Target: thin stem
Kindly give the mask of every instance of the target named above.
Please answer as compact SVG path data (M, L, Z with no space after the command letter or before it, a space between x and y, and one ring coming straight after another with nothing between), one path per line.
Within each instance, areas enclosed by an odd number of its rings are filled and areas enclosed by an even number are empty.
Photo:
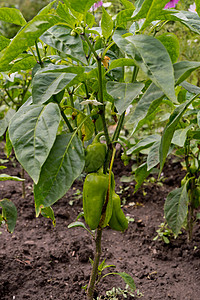
M94 261L92 269L92 273L91 274L89 283L87 291L87 299L89 300L93 300L94 289L95 283L97 276L98 272L98 268L101 254L101 244L102 232L102 228L98 227L95 241L96 248Z
M22 198L25 198L25 181L22 181ZM24 174L25 176L24 172L24 168L22 166L21 175L22 179L24 179Z
M61 107L59 102L57 100L55 95L53 95L53 100L57 103L60 110L62 116L66 124L69 129L70 132L73 132L74 131L69 121Z
M43 62L42 62L39 50L38 46L37 41L35 42L36 50L37 54L39 63L41 67L42 69L43 67Z
M132 83L135 82L139 71L139 67L135 66L133 71L132 78Z

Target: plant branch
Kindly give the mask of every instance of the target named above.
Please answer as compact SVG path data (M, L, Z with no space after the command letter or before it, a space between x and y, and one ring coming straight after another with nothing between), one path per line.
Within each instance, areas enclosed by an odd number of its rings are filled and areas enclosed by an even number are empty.
M92 269L92 273L91 274L89 283L87 291L87 299L89 300L93 300L94 289L95 283L97 276L98 272L98 268L101 254L101 244L102 232L102 228L98 227L95 241L96 248L94 261Z
M41 67L42 69L43 67L43 62L42 62L39 50L38 45L36 40L35 45L37 54L39 63Z

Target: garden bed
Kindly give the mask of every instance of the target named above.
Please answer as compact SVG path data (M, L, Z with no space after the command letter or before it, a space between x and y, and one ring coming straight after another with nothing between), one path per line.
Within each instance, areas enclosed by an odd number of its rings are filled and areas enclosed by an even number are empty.
M93 246L91 238L83 228L68 229L67 226L74 221L82 209L82 198L75 195L82 189L82 181L76 181L66 195L53 206L56 218L56 224L55 229L51 221L41 216L37 219L35 216L32 180L25 173L26 183L26 198L22 198L21 183L9 181L1 182L0 199L7 198L12 200L18 208L18 218L14 234L9 234L4 227L1 227L0 244L0 300L14 299L19 300L25 299L36 300L54 299L59 300L86 300L85 291L81 288L88 283L91 269L89 257L93 258ZM130 216L135 221L130 222L128 230L123 234L107 228L103 231L102 254L102 259L105 258L107 264L113 264L117 267L110 269L119 272L126 272L132 276L143 300L162 300L169 299L184 300L198 300L200 290L199 286L200 278L200 224L196 224L192 243L188 243L185 231L176 240L172 239L170 244L165 244L161 241L153 241L158 227L163 221L163 207L166 196L174 188L180 186L180 182L184 175L180 163L170 160L166 165L163 172L165 180L162 184L150 183L143 185L137 193L133 195L135 182L127 183L121 183L119 178L123 175L129 176L131 172L131 162L126 168L120 160L116 160L114 170L116 181L116 190L121 193L121 199L126 198L126 202L123 208L125 214ZM97 292L99 296L105 295L105 292L115 287L125 288L124 282L117 276L109 276L99 283ZM15 160L5 164L8 168L4 171L12 175L20 176L21 168ZM6 159L5 155L1 154L0 159ZM117 299L124 299L121 295ZM129 295L127 299L134 299Z

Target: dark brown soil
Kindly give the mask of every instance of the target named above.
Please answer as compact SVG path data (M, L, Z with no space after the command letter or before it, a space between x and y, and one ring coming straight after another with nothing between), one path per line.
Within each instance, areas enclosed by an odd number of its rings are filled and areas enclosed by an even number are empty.
M53 206L56 218L56 227L54 228L51 221L41 216L37 219L35 216L33 194L33 183L26 174L26 196L24 200L21 195L21 183L9 181L0 183L0 199L5 198L11 199L18 208L18 218L15 230L12 235L7 232L5 227L1 227L0 244L0 300L15 299L46 300L50 299L59 300L86 300L85 291L81 288L88 283L91 269L89 258L93 258L93 243L89 234L82 228L67 229L68 224L74 221L82 209L82 199L75 195L76 191L82 189L82 181L76 181L73 186L63 198ZM117 232L107 228L103 231L102 252L102 260L106 257L106 263L117 266L107 271L125 272L131 275L134 279L137 287L143 300L163 300L167 299L186 300L200 300L200 224L196 224L193 241L188 244L186 232L182 233L176 240L172 239L170 244L165 244L161 241L153 241L159 225L163 220L163 207L165 199L169 191L179 186L184 174L179 163L172 160L166 164L164 171L165 180L163 185L147 183L135 194L133 194L135 182L125 183L120 182L120 177L124 175L129 176L131 172L131 162L126 168L118 159L114 168L118 192L121 192L121 198L126 200L122 210L135 220L129 223L129 229L124 233ZM114 287L126 288L124 282L117 276L109 276L99 283L97 292L98 296L102 296ZM10 161L4 165L8 165L7 173L20 176L20 168L16 161ZM114 299L125 299L123 296ZM127 299L137 298L128 296ZM0 158L5 159L2 153Z

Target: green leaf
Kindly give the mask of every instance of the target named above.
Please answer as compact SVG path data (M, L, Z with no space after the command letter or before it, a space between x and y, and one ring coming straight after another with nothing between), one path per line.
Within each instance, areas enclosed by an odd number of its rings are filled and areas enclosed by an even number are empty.
M26 21L23 16L21 12L18 9L14 8L2 7L4 8L0 8L0 20L11 23L22 26L26 25Z
M0 136L2 136L5 132L11 119L15 113L15 110L11 108L11 110L10 108L4 118L0 120Z
M148 176L149 175L151 170L147 171L147 163L144 163L138 167L135 172L135 179L137 183L134 190L134 193L140 188L144 181Z
M142 18L146 18L146 21L147 25L145 25L145 27L149 24L148 23L154 20L156 16L159 16L160 12L165 6L169 1L170 0L161 0L163 1L157 0L138 0L135 5L136 9L133 14L132 19L133 20L138 20Z
M17 211L16 207L12 201L8 199L2 199L4 200L0 200L0 205L2 208L2 216L3 218L6 222L8 230L11 233L13 233L16 223L17 217Z
M109 66L109 70L107 71L109 71L116 68L120 67L129 66L135 66L135 64L133 60L134 59L124 58L118 58L120 59L116 59L112 61L111 62Z
M69 229L76 227L81 227L87 230L87 228L84 223L79 221L77 221L70 223L68 226Z
M119 114L122 114L128 107L132 102L140 93L144 86L144 84L139 82L129 83L124 83L109 81L107 84L107 91L114 99L114 103L117 109Z
M58 200L66 193L71 186L74 181L81 173L84 167L84 153L82 144L81 140L77 137L76 133L68 133L57 136L56 140L46 161L43 166L38 184L34 186L34 193L36 213L37 217L40 214L41 208L48 207L55 203Z
M195 0L196 6L196 11L200 17L200 2L197 0Z
M14 63L10 70L10 73L12 73L23 70L28 70L32 69L35 65L36 64L36 60L34 59L33 55L26 54L24 55L23 55L18 59Z
M103 14L102 15L101 23L102 35L106 38L104 39L108 39L111 36L113 28L113 23L112 18L105 9L106 8L102 7Z
M41 208L41 213L43 217L51 219L54 226L56 225L56 220L55 218L53 209L51 207L47 207L42 209Z
M61 52L65 53L65 54L73 59L78 60L85 64L87 64L84 51L83 48L82 41L79 35L73 36L71 34L72 29L68 26L63 24L62 25L58 25L54 26L45 32L40 38L43 42Z
M163 1L157 0L146 0L147 5L151 4L150 5L148 11L145 17L145 21L142 26L141 29L142 30L146 28L150 23L159 17L159 15L162 10L169 1L167 0L161 0Z
M68 1L70 4L72 9L80 13L85 14L89 9L95 2L99 2L96 0L80 0L82 1L78 0L68 0Z
M173 65L174 69L174 70L176 85L178 85L191 75L191 73L200 67L200 62L194 61L182 61L178 62Z
M0 166L0 170L4 169L8 168L4 166Z
M9 45L10 41L11 40L1 35L0 36L0 51L1 51Z
M152 83L148 88L139 101L132 115L131 114L127 123L133 125L132 134L133 134L136 129L140 128L140 121L146 118L146 116L156 109L161 102L164 95L162 91L156 85Z
M160 144L160 140L157 141L152 145L148 154L147 161L147 171L151 170L151 169L159 164L159 152Z
M82 140L84 141L88 141L92 138L94 131L94 122L93 124L92 119L88 118L87 119L83 124L81 127ZM83 121L86 117L86 115L80 112L79 112L77 116L77 126L79 126Z
M0 181L12 180L13 181L23 181L25 180L18 177L14 176L7 175L9 174L0 174Z
M177 103L174 87L175 83L173 66L169 55L166 49L162 43L154 37L143 35L136 35L132 36L126 37L130 44L126 47L125 51L129 54L131 54L137 66L142 69L142 70L164 93L171 101Z
M176 189L169 193L165 202L164 208L164 212L166 220L169 226L172 230L175 235L177 236L184 223L187 216L188 208L188 203L189 201L187 191L187 182L180 188Z
M51 2L44 7L39 11L37 15L44 15L48 14L51 10L53 6L57 1L58 0L55 0Z
M61 116L60 115L60 111L57 104L50 103L46 106L33 105L21 107L14 116L9 126L9 133L12 144L14 148L15 152L17 158L20 163L36 183L38 182L41 168L49 154L55 140L57 131L59 124Z
M11 142L10 139L9 134L9 130L7 130L6 133L6 144L5 151L6 149L7 158L11 155L13 147Z
M172 139L171 143L176 145L180 147L183 147L185 143L187 136L188 131L193 127L193 124L190 125L183 129L179 129L175 131Z
M190 104L194 101L197 96L195 95L193 98L183 103L177 107L175 109L171 115L167 124L164 130L164 131L163 135L161 139L160 151L160 174L162 170L168 153L174 133L179 122L181 118Z
M36 104L40 104L44 103L48 100L49 100L51 96L57 94L65 88L68 87L73 84L73 80L77 75L77 73L80 74L83 72L83 69L78 67L69 67L57 65L50 65L50 66L40 69L36 74L33 79L32 85L33 85L32 91L32 95L33 103Z
M64 21L65 19L65 22L73 28L74 28L76 23L78 23L78 21L76 17L72 14L69 8L68 6L67 8L67 5L60 2L59 3L57 7L56 12Z
M132 4L134 3L132 3L128 0L120 0L120 1L124 6L126 9L135 9L135 6Z
M140 151L145 149L151 147L155 142L160 141L160 135L154 134L152 135L150 135L140 141L134 146L132 147L127 151L127 155L131 155L130 154L141 152Z
M185 81L184 82L180 84L180 85L188 91L193 94L197 94L196 95L200 93L200 87L199 87L195 85L193 85Z
M31 21L24 26L13 39L5 50L3 54L0 59L0 67L1 71L7 70L9 66L7 65L15 58L29 47L33 46L36 40L48 29L61 21L62 20L58 17L53 15L39 15L34 17Z
M119 275L130 288L131 289L135 291L136 287L135 283L132 277L128 274L124 272L116 272L118 273L114 273L112 274Z

